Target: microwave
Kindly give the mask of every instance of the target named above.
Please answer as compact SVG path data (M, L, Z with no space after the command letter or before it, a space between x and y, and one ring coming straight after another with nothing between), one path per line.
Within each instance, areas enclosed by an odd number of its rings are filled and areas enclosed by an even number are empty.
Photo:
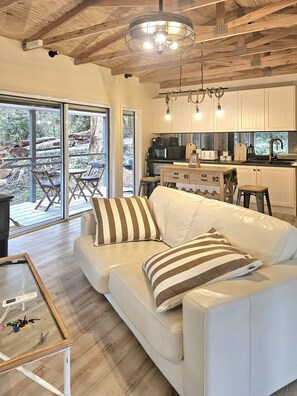
M155 158L160 159L166 159L167 157L167 148L154 148Z

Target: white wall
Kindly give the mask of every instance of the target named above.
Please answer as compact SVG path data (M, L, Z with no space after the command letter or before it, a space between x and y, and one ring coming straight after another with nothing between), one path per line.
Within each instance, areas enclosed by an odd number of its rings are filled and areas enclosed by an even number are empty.
M137 111L137 116L141 117L141 129L137 138L138 144L135 162L136 174L137 178L142 174L144 163L144 155L149 145L154 126L152 98L158 93L158 84L139 84L138 79L134 77L127 79L122 76L112 76L109 69L90 64L75 66L72 58L61 55L50 58L46 49L37 49L29 51L23 51L19 42L0 37L1 54L0 59L0 92L7 92L15 94L36 96L44 98L61 99L94 105L107 106L111 108L111 179L112 195L120 195L122 190L121 182L122 174L122 108L130 108Z

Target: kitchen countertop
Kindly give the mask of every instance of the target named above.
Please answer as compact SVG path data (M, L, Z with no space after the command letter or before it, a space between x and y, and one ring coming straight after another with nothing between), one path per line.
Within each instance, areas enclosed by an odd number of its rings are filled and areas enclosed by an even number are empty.
M238 165L249 166L253 166L276 167L284 167L293 168L297 166L297 161L291 160L285 160L281 159L275 160L270 163L265 159L264 161L263 159L259 160L253 159L254 160L240 161L227 161L213 160L199 161L203 165L227 165L234 166ZM187 164L189 160L181 160L161 159L149 159L149 161L163 163ZM292 165L293 162L296 165Z

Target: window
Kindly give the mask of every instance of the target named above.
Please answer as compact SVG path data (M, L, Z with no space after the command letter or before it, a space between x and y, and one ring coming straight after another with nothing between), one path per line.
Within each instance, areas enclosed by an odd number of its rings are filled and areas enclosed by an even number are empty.
M288 152L288 132L255 132L254 135L254 140L255 154L258 155L268 155L269 153L269 142L273 139L280 138L283 143L283 148L282 150L281 145L276 142L277 143L275 147L277 153L282 154L287 154Z
M244 143L248 146L250 145L254 146L255 154L258 155L269 155L269 142L273 139L279 138L283 143L283 150L280 144L274 146L275 151L281 154L285 154L289 152L289 132L240 132L238 133L234 133L234 144L240 143Z

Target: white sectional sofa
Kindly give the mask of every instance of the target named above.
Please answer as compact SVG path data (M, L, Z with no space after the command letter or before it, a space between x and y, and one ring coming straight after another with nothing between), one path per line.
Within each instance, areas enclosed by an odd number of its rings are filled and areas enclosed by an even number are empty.
M149 199L149 204L163 238L163 242L151 241L130 242L94 247L95 220L91 211L82 215L82 236L75 241L74 250L77 261L89 281L97 291L104 294L135 335L147 353L181 396L262 396L269 395L297 378L297 229L286 222L251 210L164 187L157 187ZM153 254L178 245L208 231L212 227L216 228L237 248L261 260L265 265L248 275L201 286L191 291L184 297L182 307L161 313L157 312L150 285L142 269L143 260Z

